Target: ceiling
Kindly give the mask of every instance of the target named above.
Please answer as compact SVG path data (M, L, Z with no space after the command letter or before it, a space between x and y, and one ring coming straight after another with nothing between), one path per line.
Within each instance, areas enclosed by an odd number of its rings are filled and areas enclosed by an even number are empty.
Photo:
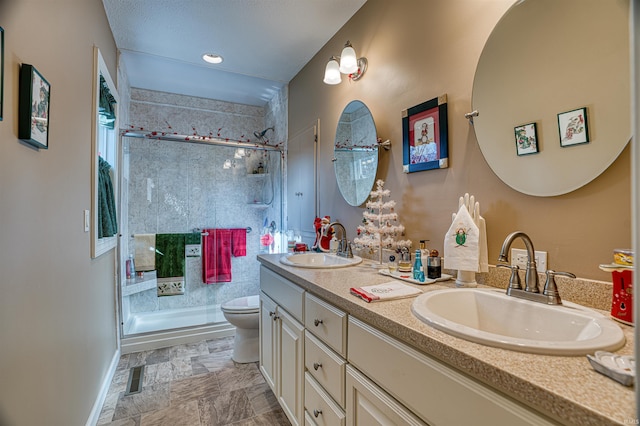
M367 0L137 0L133 1L102 0L131 87L168 92L251 105L263 106L301 70ZM201 59L204 53L220 54L225 61L217 65L208 64ZM319 69L318 78L322 78L323 71Z

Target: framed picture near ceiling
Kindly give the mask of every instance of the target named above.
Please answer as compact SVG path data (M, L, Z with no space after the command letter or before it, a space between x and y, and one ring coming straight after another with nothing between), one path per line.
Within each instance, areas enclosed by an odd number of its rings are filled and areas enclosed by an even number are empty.
M447 112L447 96L446 94L402 111L403 145L403 172L408 173L448 167L448 135Z
M575 145L587 143L589 142L589 136L587 116L587 107L584 107L558 114L558 120L560 143L561 147L565 147Z
M0 121L4 120L3 119L3 96L4 88L3 84L4 80L4 29L0 26Z
M50 97L51 86L48 82L32 65L26 64L22 64L20 72L19 87L19 117L18 138L38 148L48 149Z

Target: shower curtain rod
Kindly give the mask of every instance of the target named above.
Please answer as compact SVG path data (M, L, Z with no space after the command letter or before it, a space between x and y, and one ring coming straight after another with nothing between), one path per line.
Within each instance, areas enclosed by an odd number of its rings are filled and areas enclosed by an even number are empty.
M215 145L233 147L240 147L259 150L272 151L282 151L284 147L235 140L229 139L225 139L207 136L168 134L163 134L156 132L144 132L125 130L121 130L121 136L139 138L161 140L179 142L186 142L210 145Z

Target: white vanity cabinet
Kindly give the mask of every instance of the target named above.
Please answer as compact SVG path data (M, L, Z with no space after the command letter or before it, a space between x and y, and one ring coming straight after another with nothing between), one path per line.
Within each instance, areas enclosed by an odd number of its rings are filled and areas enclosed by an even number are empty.
M551 419L436 359L417 350L325 301L263 266L261 270L261 287L260 368L293 425L326 426L423 425L438 426L461 425L488 426L503 425L556 426L560 424Z
M304 424L304 328L302 324L304 303L304 290L280 276L261 266L260 323L260 369L290 421L295 426Z

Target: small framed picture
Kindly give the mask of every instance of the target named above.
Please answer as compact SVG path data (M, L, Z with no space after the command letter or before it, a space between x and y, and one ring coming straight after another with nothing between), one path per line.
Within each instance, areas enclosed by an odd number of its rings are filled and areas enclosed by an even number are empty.
M403 171L407 173L448 167L448 130L447 107L447 95L445 94L403 111L402 112L403 144Z
M515 137L516 151L518 156L533 154L538 152L538 140L536 123L531 123L519 126L514 128Z
M561 147L565 147L575 145L587 143L589 142L589 137L587 115L587 111L586 107L577 109L558 114L558 120L560 143Z
M18 138L38 148L48 149L49 145L48 139L50 100L50 94L51 86L47 81L32 65L26 64L22 64L20 72L19 87L19 117Z

